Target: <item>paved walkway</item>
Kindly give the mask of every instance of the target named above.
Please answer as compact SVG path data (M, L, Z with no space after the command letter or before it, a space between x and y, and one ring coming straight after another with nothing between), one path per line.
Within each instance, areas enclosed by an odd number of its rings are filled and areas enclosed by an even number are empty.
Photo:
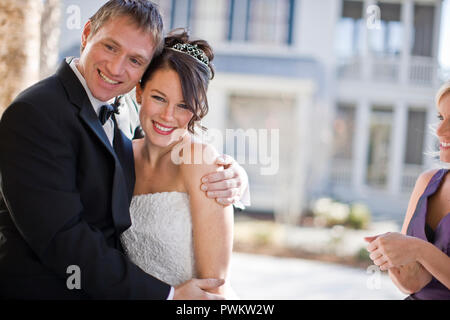
M334 264L301 259L285 258L239 253L233 253L231 265L231 282L234 289L241 299L258 300L272 299L277 300L318 299L316 300L328 299L332 300L339 299L353 300L358 299L370 300L375 299L403 299L406 295L399 291L392 283L388 275L372 269L366 270L342 266Z

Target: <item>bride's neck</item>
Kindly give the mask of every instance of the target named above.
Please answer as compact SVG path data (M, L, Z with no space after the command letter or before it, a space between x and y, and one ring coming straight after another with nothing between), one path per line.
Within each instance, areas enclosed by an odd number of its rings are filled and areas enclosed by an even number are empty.
M150 165L153 168L157 167L161 162L165 160L172 150L176 144L176 142L166 147L162 147L156 146L149 141L149 140L144 137L141 150L141 156L146 165Z

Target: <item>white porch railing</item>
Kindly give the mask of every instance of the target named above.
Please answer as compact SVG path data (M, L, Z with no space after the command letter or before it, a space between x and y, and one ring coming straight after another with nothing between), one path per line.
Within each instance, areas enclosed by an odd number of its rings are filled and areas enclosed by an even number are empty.
M392 82L396 82L399 80L400 68L400 61L398 57L392 56L387 56L383 57L372 57L372 67L371 71L373 79L379 81Z
M352 164L351 160L347 160L333 159L332 162L331 176L331 180L334 185L341 186L352 186ZM401 184L400 188L402 193L407 193L411 192L419 175L424 169L422 165L417 165L405 164L403 171L401 174Z
M405 164L404 167L402 175L401 184L401 192L406 193L408 193L412 191L414 187L415 183L417 179L420 174L424 169L422 165L417 165Z
M434 59L427 57L411 57L411 61L409 71L409 80L412 84L423 85L433 85L437 79L437 62L434 61Z
M362 71L361 64L362 60L358 57L350 57L352 58L341 59L338 64L337 69L337 76L339 79L352 80L358 80L362 78Z
M369 70L369 79L363 79L369 81L380 81L388 83L397 83L400 81L401 67L402 66L400 57L396 56L389 56L379 57L373 56L369 59L362 57L352 57L339 60L336 71L338 79L347 80L361 80L363 77L362 66L370 63ZM438 81L438 65L434 58L428 57L420 57L412 56L407 67L407 80L409 85L432 86ZM447 80L450 75L450 71L447 71Z
M333 159L332 161L331 178L333 184L341 186L351 186L352 182L352 161L350 160Z

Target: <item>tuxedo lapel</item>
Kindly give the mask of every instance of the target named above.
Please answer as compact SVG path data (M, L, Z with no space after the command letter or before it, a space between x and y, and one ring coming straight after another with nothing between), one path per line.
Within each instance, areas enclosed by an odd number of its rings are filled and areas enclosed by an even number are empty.
M117 123L115 119L115 115L112 115L115 125L113 146L120 163L123 169L124 176L127 184L127 192L130 203L133 194L135 182L135 172L133 151L132 142L130 139L128 139L122 131L118 129Z
M129 207L130 203L129 199L129 193L127 190L128 185L124 175L124 172L119 161L116 159L115 164L114 176L112 190L112 213L115 226L118 234L120 234L131 226L131 221L129 211Z
M126 164L126 168L122 168L121 161L112 146L96 114L84 88L68 64L64 60L56 73L61 80L64 86L70 101L80 110L79 115L82 122L86 125L87 129L91 131L102 147L106 148L114 162L114 173L112 191L112 214L115 227L119 234L128 228L131 224L129 212L130 196L129 189L133 190L134 186L134 179L125 177L130 177L130 173L124 172L123 169L130 170L130 164ZM123 154L123 159L129 159L126 154L130 152L130 147L123 146L119 148ZM132 177L134 177L134 160L133 162ZM131 158L133 156L131 148ZM117 130L120 136L120 130Z
M88 127L95 135L100 141L103 145L111 154L111 155L115 157L115 154L110 142L103 128L100 123L96 114L91 104L88 99L87 103L81 108L79 116Z
M69 99L75 107L76 106L80 111L79 116L83 121L108 150L114 156L114 151L103 128L100 123L87 94L83 86L80 82L67 62L63 60L56 73L61 80L64 86Z
M113 184L113 188L112 209L115 222L119 234L126 230L131 225L131 221L129 211L129 207L133 192L135 180L134 167L134 161L131 141L118 129L117 123L114 117L114 140L113 142L114 148L118 161L114 162L116 166L115 170ZM123 212L127 212L127 215L124 215Z

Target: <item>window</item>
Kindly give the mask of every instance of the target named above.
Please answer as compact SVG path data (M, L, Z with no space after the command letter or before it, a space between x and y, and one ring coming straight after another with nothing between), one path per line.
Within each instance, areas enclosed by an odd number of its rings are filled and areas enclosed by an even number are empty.
M344 0L343 3L341 18L339 22L338 22L336 43L338 55L342 57L353 56L357 55L361 52L362 46L362 28L365 28L365 22L363 18L363 3L360 1L354 1Z
M355 105L339 104L337 108L336 117L334 121L334 134L333 153L335 159L340 159L351 160L352 158L355 118Z
M212 44L216 41L222 42L227 40L228 24L228 20L229 0L197 0L193 2L191 19L192 21L192 30L195 34L195 36L206 40Z
M254 138L254 133L260 129L265 129L269 130L274 129L280 130L280 150L284 148L285 152L291 148L290 141L290 137L295 134L295 130L292 115L294 113L295 101L294 97L287 95L279 95L274 93L273 95L265 95L261 96L255 95L233 94L229 95L229 115L227 127L234 130L235 136L226 136L226 148L225 153L231 155L239 162L244 159L251 162L261 156L258 149L260 145L254 143L250 143L249 137ZM286 160L285 158L279 161Z
M292 143L298 125L292 115L295 109L295 96L273 93L258 94L232 93L229 96L229 111L227 124L226 143L225 153L234 157L246 170L252 185L252 207L273 210L278 201L290 201L290 193L284 192L286 183L295 179L299 161L295 161L301 151L302 146L297 146ZM277 140L273 141L274 134L273 129L279 133ZM273 172L269 175L262 172ZM268 133L263 136L262 131Z
M409 110L408 115L408 122L406 142L405 159L405 164L423 165L423 152L425 131L426 119L426 112L422 110Z
M153 0L159 6L163 19L166 33L167 32L175 28L189 28L191 25L191 18L192 8L194 0Z
M419 56L425 56L430 57L432 56L433 40L434 14L434 7L427 5L420 5L416 4L414 7L414 33L412 51L412 55Z
M331 177L333 184L344 186L350 186L352 179L353 147L355 131L355 123L356 107L352 104L345 104L341 103L337 105L336 115L333 124L333 136L334 136L332 148L333 148L333 160L331 170Z
M367 183L369 186L381 188L386 188L388 181L388 177L390 157L390 151L391 135L393 123L393 117L392 108L379 106L375 106L372 110L370 121L370 134L368 150Z
M401 21L401 5L393 3L379 3L380 12L381 14L379 28L375 28L369 29L369 47L372 53L383 55L396 55L400 54L403 40L403 25Z
M154 0L158 4L163 17L166 32L176 28L189 28L195 37L206 39L210 42L218 41L249 42L271 45L276 44L292 44L295 0L177 0Z
M229 17L228 40L238 42L249 42L267 44L292 44L292 39L293 17L295 6L295 0L229 0Z

